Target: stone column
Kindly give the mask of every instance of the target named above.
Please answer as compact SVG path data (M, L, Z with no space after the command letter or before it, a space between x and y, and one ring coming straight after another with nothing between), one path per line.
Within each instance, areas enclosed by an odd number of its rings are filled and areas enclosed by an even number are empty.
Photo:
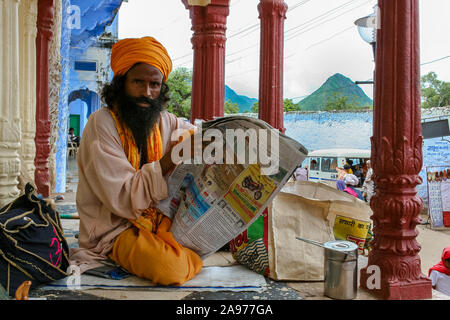
M49 142L50 142L51 150L49 157L50 189L51 193L55 192L55 188L57 176L56 169L56 157L59 126L58 117L59 119L59 98L61 83L61 72L62 70L60 48L61 50L61 34L62 12L62 0L55 0L55 7L53 24L52 29L52 33L53 35L49 47L49 115L51 126L51 134Z
M377 40L376 68L373 134L371 138L372 146L372 162L376 187L376 195L371 199L374 239L371 244L373 248L369 254L368 267L361 270L360 285L384 299L423 299L432 297L431 282L421 271L421 261L418 254L421 248L416 239L418 232L415 226L420 223L419 213L422 207L422 199L417 196L415 187L422 182L419 175L422 165L422 151L420 89L419 9L418 0L379 0L381 19L381 28L378 32Z
M226 19L229 13L229 0L211 0L210 4L206 6L189 5L184 1L185 5L190 11L190 17L192 21L192 29L194 32L192 39L194 54L191 109L191 123L197 119L210 120L216 117L224 116L225 74L224 70L225 66Z
M67 137L68 131L67 127L69 115L69 107L68 102L70 70L70 42L71 30L68 23L69 18L67 13L70 5L70 0L62 0L62 7L61 36L61 46L60 50L61 54L61 83L59 95L58 120L58 135L56 161L56 174L59 179L56 179L55 192L60 193L66 192L66 177L67 155Z
M260 65L259 88L259 112L258 117L284 133L285 129L283 125L283 63L284 35L284 21L286 18L287 4L282 0L261 0L258 5L259 17L261 21L260 44Z
M20 160L19 156L21 133L21 126L19 100L20 93L19 84L19 31L18 8L20 0L2 0L0 8L0 41L2 48L0 51L0 208L13 200L19 195L18 182L18 178L20 174Z
M48 160L51 148L50 149L49 139L51 135L51 126L49 118L49 54L48 52L51 39L53 34L52 29L54 14L54 0L39 0L38 5L37 30L36 46L37 60L37 94L36 117L36 138L35 136L36 152L35 164L36 168L35 175L35 180L38 191L45 197L50 196L50 177L49 173Z
M24 181L34 181L35 168L34 161L36 151L34 139L36 132L36 39L37 31L36 27L37 17L37 0L22 0L19 7L20 61L20 103L19 101L21 117L22 133L20 156L21 162L21 175Z

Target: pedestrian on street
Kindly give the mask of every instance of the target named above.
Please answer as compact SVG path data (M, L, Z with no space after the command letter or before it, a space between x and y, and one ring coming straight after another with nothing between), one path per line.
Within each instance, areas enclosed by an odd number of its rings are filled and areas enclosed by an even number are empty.
M307 169L303 167L302 166L301 164L295 171L294 174L294 179L297 181L307 181L308 179L307 174L308 176Z
M450 296L450 246L445 248L444 249L441 258L440 262L429 269L429 276L431 279L433 288L440 292Z
M363 194L367 202L370 202L370 200L373 196L375 193L375 184L372 177L373 175L373 170L371 166L371 162L369 159L366 163L368 169L367 172L363 185Z

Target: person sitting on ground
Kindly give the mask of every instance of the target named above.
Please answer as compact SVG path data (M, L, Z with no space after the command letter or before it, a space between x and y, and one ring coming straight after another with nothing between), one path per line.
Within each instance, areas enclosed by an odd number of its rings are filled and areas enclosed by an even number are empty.
M295 170L294 175L294 180L297 181L306 181L308 180L307 173L308 175L306 168L302 167L301 163L300 166Z
M346 187L344 180L344 178L349 172L350 166L347 164L345 164L343 168L337 168L338 175L337 176L336 187L338 190L343 191Z
M450 246L445 248L444 249L441 258L440 262L429 269L429 276L432 282L432 287L436 290L450 296Z
M112 46L111 65L114 75L112 82L103 88L102 97L106 106L91 114L84 130L77 159L79 178L76 200L80 220L78 248L71 249L70 257L71 263L79 266L81 272L103 266L102 262L109 258L134 275L151 280L156 284L167 285L179 285L191 279L202 270L203 263L200 257L193 251L180 245L170 231L172 221L156 208L158 202L168 197L167 175L176 167L171 158L171 150L175 143L171 141L171 134L178 129L193 130L193 126L165 110L169 89L166 81L172 69L172 62L164 46L151 36L134 39L122 39Z
M346 186L346 187L343 191L361 200L365 201L365 200L361 192L354 187L357 186L359 182L358 178L355 175L351 174L346 174L344 178L344 182Z
M68 137L68 141L73 143L78 147L80 143L80 138L78 136L74 135L74 128L70 128L69 130Z

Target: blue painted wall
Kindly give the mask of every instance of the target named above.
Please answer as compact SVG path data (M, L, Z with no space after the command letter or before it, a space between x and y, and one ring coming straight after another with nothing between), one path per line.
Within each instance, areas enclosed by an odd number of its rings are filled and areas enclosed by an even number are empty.
M372 112L317 112L315 113L293 113L285 114L284 119L284 125L286 129L286 134L303 144L310 151L319 149L336 148L348 148L371 149L370 138L373 134L373 116ZM426 170L426 166L439 165L450 165L450 137L445 137L446 141L441 138L425 139L423 147L423 168L419 175L423 178L423 183L417 187L419 196L425 201L427 200L427 188L425 176ZM431 118L438 116L446 115L450 116L450 108L445 109L425 110L422 113L422 119Z
M109 33L112 39L117 39L118 33L118 10L123 0L101 0L97 1L87 0L62 0L61 56L62 70L62 80L59 103L59 117L58 122L59 126L57 146L56 165L57 180L54 192L61 193L66 192L67 140L70 112L81 115L80 132L82 132L90 114L99 109L101 105L99 93L104 84L112 80L112 72L110 68L110 46L106 45L100 36ZM85 71L75 70L74 66L76 61L96 62L96 71Z
M84 128L87 122L88 106L85 102L79 99L77 99L69 104L70 115L80 115L80 128Z
M56 160L56 178L55 192L62 193L66 191L67 143L68 130L67 125L69 117L69 107L67 97L69 92L70 52L70 44L71 30L68 25L68 12L70 4L70 0L62 0L62 14L61 37L61 50L60 48L62 70L61 75L61 81L59 105L58 126L58 134Z

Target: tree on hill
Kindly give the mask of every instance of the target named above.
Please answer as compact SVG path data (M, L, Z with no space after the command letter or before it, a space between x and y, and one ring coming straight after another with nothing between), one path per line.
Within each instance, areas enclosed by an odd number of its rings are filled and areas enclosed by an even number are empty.
M347 96L340 92L332 92L331 96L328 96L326 102L324 110L326 111L341 110L348 110L357 109L359 108L357 102L354 101L358 98L355 95L350 102L348 97L349 96Z
M285 98L283 102L284 108L284 112L295 111L299 111L300 109L298 105L293 103L292 99Z
M190 118L191 108L192 79L192 71L186 68L178 68L171 73L167 81L167 85L168 85L170 89L169 94L170 100L167 107L168 111L174 114L179 117Z
M239 112L239 108L237 103L232 103L231 100L228 99L225 103L224 108L224 113L227 114L234 114Z
M286 98L283 102L284 112L295 111L300 111L300 107L296 104L293 103L292 99ZM252 105L251 110L251 112L256 113L258 113L259 109L259 104L260 103L256 102Z
M349 103L357 106L360 108L370 107L374 102L365 94L363 90L350 79L341 74L337 73L327 79L318 89L298 103L302 110L309 111L313 111L326 110L327 103L329 104L336 100L341 106L344 99L340 96L342 95L348 98L344 105ZM337 110L334 107L330 110ZM350 106L344 106L347 108Z
M254 113L258 113L259 109L259 104L260 103L256 102L252 105L251 110L251 112Z
M450 83L448 82L438 80L436 72L429 72L429 73L421 77L421 95L423 99L422 108L426 108L441 107L450 105Z

